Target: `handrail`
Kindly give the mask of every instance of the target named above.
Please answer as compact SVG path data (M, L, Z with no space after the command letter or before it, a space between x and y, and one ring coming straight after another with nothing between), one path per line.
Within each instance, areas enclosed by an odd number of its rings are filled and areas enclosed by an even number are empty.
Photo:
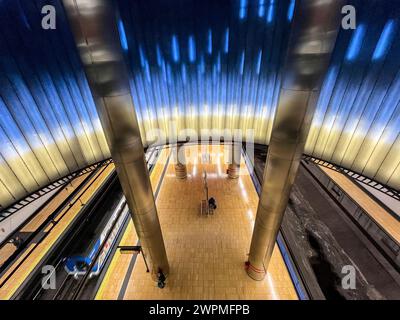
M80 169L45 186L40 189L35 191L28 195L24 198L16 201L0 211L0 222L8 218L20 210L41 197L52 191L69 183L76 178L80 176L89 172L95 171L98 167L107 164L113 160L109 158L90 165L82 169Z
M350 179L361 183L367 185L372 188L400 202L400 192L384 184L380 183L376 181L371 178L366 177L349 169L344 168L328 161L324 160L311 156L303 155L303 159L306 161L310 161L316 164L341 173L346 175Z

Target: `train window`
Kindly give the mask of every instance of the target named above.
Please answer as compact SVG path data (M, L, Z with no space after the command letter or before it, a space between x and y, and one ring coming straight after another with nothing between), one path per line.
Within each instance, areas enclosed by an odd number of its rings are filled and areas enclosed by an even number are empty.
M78 261L76 264L76 265L78 269L78 270L83 271L87 271L89 266L88 265L85 261Z
M332 190L337 197L340 197L342 194L342 190L336 185L334 185L331 190Z

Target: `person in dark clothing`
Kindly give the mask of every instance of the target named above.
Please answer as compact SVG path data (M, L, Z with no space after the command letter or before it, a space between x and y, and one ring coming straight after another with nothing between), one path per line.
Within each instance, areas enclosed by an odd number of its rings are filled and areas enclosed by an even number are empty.
M216 201L212 196L208 201L209 207L213 209L214 210L217 208Z
M165 282L166 278L162 271L160 269L157 274L158 280L158 287L160 288L164 288L165 286Z
M19 236L17 236L13 239L12 239L11 243L13 243L17 249L22 245L23 241Z

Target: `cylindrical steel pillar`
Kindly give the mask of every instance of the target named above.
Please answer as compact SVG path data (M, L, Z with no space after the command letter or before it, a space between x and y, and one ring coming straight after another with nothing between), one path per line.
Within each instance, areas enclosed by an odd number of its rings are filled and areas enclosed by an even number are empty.
M185 146L182 144L177 144L173 151L174 158L175 174L178 179L185 179L187 176L186 158L185 153Z
M283 70L279 101L274 121L263 180L263 184L257 212L247 265L248 276L256 280L264 279L274 247L284 213L288 202L289 196L304 149L312 118L320 91L322 79L326 72L334 46L339 28L342 2L337 0L297 0L291 34L289 41L287 54Z
M228 173L228 177L232 179L236 179L239 177L240 169L241 150L241 146L239 143L235 143L233 142L231 146L229 148L229 162L227 172Z
M127 46L123 26L113 1L107 0L63 0L76 43L96 105L116 169L145 255L150 265L152 275L155 280L157 273L161 270L164 275L168 275L169 267L161 229L158 217L148 171L145 161L142 142L130 91L128 72L124 59L122 45Z

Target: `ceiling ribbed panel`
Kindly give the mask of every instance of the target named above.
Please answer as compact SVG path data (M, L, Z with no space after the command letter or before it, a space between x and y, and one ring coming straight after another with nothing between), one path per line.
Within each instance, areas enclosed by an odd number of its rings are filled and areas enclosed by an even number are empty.
M242 129L244 134L250 137L246 129L254 129L255 142L268 143L278 99L281 68L290 31L294 0L228 0L224 1L166 0L116 0L120 9L121 17L118 28L131 72L131 89L144 143L152 141L152 129L162 129L166 135L170 134L170 121L174 121L179 129L190 128L199 135L201 129ZM4 206L50 182L68 173L109 156L108 150L92 98L64 13L59 0L6 0L0 2L0 142L0 204ZM361 1L352 1L357 10L357 30L341 30L319 100L306 148L307 153L353 170L395 188L400 189L400 17L398 0ZM55 5L57 10L57 30L41 30L41 7L47 4Z
M185 128L190 128L200 134L200 129L227 129L241 128L246 135L245 129L254 129L257 141L267 143L272 127L272 121L278 97L279 79L279 70L283 60L292 17L290 8L293 1L267 1L256 1L118 1L127 38L126 48L133 74L132 87L135 105L140 111L140 116L145 133L153 128L162 128L169 136L169 120L176 121L178 132Z
M0 2L0 155L0 204L4 206L71 172L108 157L108 150L90 92L62 9L57 0L50 3L57 6L57 30L42 30L41 25L41 8L50 1L25 1L9 0Z
M179 129L192 128L197 132L204 128L223 129L242 129L244 134L249 136L245 129L254 129L255 142L268 143L277 101L280 82L280 67L285 54L294 1L251 0L225 1L159 1L143 0L132 2L120 0L119 4L127 40L124 44L133 75L132 90L136 106L140 114L143 132L147 133L153 128L161 128L168 134L168 121L175 120ZM397 1L353 1L357 14L357 30L341 30L331 64L322 91L306 148L306 153L328 160L396 188L400 187L400 107L399 102L400 60L399 7Z
M398 189L400 185L400 85L400 7L398 1L380 1L360 1L361 5L357 6L357 29L353 31L342 31L338 39L335 53L322 90L306 148L306 152L315 156L329 161L367 176Z

